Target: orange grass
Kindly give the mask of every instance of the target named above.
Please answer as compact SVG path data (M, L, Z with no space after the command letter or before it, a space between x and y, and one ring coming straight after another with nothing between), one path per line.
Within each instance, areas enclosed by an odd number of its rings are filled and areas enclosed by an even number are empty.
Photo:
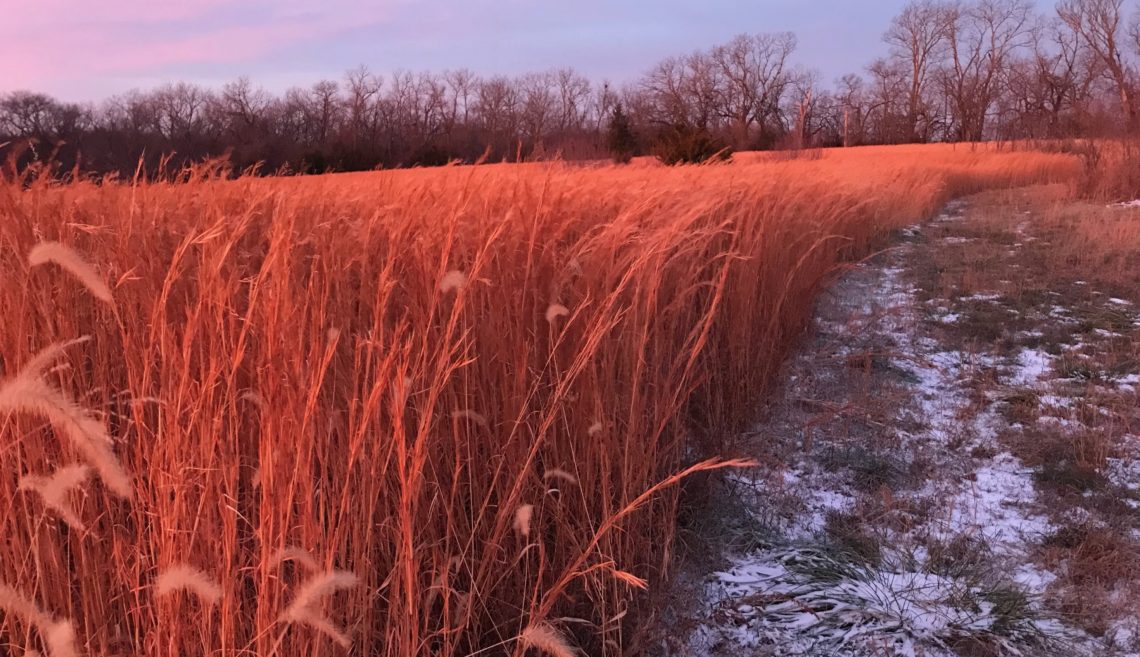
M339 655L349 641L354 655L520 654L530 646L548 652L616 655L638 626L644 593L668 573L680 475L747 463L704 460L722 449L718 437L744 425L810 313L813 297L838 264L869 254L891 230L924 219L950 197L987 188L1070 179L1078 166L1070 156L935 146L855 149L790 162L742 153L732 165L668 169L640 161L632 166L498 165L297 178L96 185L28 180L0 182L0 267L3 277L0 361L7 379L44 347L89 335L42 378L105 424L133 490L129 499L93 480L68 508L86 530L78 532L17 486L24 474L47 475L85 456L35 413L0 415L0 581L28 593L45 612L72 619L84 655ZM218 579L216 606L155 591L162 566L193 563ZM80 253L93 272L29 266L28 254L43 242L58 242ZM0 643L19 651L45 648L18 618L0 618ZM360 586L299 598L317 567ZM287 555L306 552L324 557L306 567Z

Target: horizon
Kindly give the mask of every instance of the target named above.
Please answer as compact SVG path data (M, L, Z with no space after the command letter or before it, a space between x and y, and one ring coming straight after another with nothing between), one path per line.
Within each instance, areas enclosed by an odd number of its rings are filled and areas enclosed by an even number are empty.
M677 0L668 0L648 8L640 1L609 8L600 0L576 3L572 9L542 7L529 0L483 1L456 8L435 0L426 3L394 2L366 8L350 0L331 0L316 10L292 0L275 3L262 0L240 6L232 0L199 0L192 5L156 5L137 0L115 0L99 7L65 7L67 0L47 0L23 6L0 27L0 93L23 90L46 93L68 102L97 102L135 89L146 90L168 83L187 82L213 88L243 76L274 94L322 80L338 80L359 65L384 75L396 70L431 71L466 68L481 76L509 75L569 66L596 82L631 83L661 59L700 50L742 33L793 32L800 42L792 59L796 67L818 72L826 84L848 73L863 74L867 64L888 51L881 37L891 18L905 5L905 0L892 0L867 7L839 0L824 0L809 6L789 0L766 0L743 10L730 1L716 0L696 11ZM53 39L41 38L50 28Z

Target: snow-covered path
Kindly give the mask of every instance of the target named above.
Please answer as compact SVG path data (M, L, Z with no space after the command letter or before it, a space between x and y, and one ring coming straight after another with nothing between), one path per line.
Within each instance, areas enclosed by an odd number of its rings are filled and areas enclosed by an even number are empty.
M972 320L1035 310L1005 308L1001 291L943 291L920 271L934 250L970 246L974 229L965 227L971 207L955 203L932 222L903 231L896 248L842 276L819 304L814 330L787 367L784 386L769 405L764 422L749 434L748 447L763 463L756 471L735 474L727 483L725 514L735 514L715 543L726 546L707 572L686 573L700 603L686 612L688 630L663 652L699 655L1138 655L1135 622L1126 612L1096 637L1066 618L1054 601L1060 564L1044 565L1043 548L1066 530L1038 489L1042 466L1024 463L1020 446L1030 429L1014 411L1030 396L1036 410L1071 404L1057 378L1058 358L1036 346L1021 346L1002 325L993 335L968 329ZM1048 410L1037 410L1035 422L1050 423ZM1129 378L1110 382L1127 393ZM1047 315L1063 317L1050 300ZM1130 302L1115 298L1107 303L1124 307ZM1022 224L1012 231L1027 242Z

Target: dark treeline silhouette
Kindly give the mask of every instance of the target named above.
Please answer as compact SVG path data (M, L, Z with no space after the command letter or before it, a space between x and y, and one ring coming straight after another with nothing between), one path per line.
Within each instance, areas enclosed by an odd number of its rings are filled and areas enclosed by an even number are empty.
M85 171L131 173L140 165L153 172L165 156L173 166L227 154L240 169L260 162L263 171L323 172L489 160L606 158L617 141L620 161L635 153L655 153L670 161L689 161L729 148L752 149L1112 135L1128 131L1137 122L1137 72L1133 62L1140 53L1140 13L1126 21L1124 0L1064 0L1052 11L1040 14L1028 0L979 0L965 3L918 0L907 5L884 32L887 55L825 87L818 74L795 65L796 37L790 33L745 34L713 48L663 60L640 78L619 88L591 81L570 68L508 77L481 77L468 70L378 75L360 67L337 81L325 80L273 96L244 77L215 90L184 83L120 95L96 105L61 102L43 94L19 91L0 96L0 143L18 150L21 162L50 158L67 170L76 164ZM618 135L609 126L620 104Z

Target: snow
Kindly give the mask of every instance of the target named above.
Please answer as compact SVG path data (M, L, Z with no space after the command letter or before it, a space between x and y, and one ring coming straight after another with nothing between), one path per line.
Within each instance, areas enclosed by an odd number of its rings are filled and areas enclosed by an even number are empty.
M1017 363L1010 377L1010 383L1019 386L1032 386L1038 383L1051 370L1052 356L1046 352L1036 349L1024 349L1018 354Z
M1027 509L1035 502L1036 492L1030 470L1011 454L1003 452L975 471L975 481L963 483L963 490L951 504L950 530L951 534L964 533L980 533L994 548L1013 554L1023 552L1026 544L1035 542L1052 529L1048 519Z
M1002 294L992 293L974 293L976 294L961 297L960 300L965 301L996 301L1002 298Z

